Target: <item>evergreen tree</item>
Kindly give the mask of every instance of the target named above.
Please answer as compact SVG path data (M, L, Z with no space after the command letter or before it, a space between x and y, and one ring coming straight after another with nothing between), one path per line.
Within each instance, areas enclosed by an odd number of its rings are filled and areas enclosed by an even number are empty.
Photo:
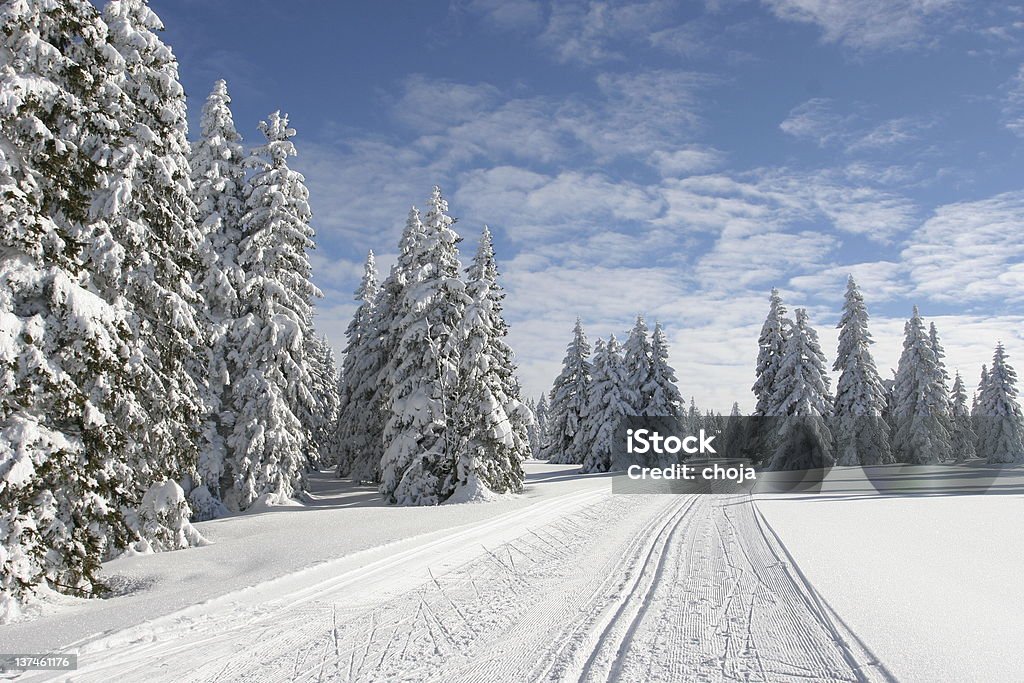
M373 405L380 365L375 354L380 341L375 332L374 312L380 289L374 254L370 250L365 263L363 277L353 296L359 304L346 330L347 343L341 372L341 393L333 441L338 477L350 476L355 461L368 452L376 452L379 469L379 453L382 434L370 425L379 421L379 407ZM372 473L369 479L374 480Z
M668 346L666 337L660 323L656 323L652 337L650 377L647 387L648 402L647 407L647 415L679 419L683 418L684 402L677 386L677 381L674 369L668 364Z
M217 80L203 108L200 139L193 147L190 160L193 191L198 211L196 220L202 234L202 257L197 282L208 332L208 354L198 376L205 377L207 386L207 418L203 448L199 456L196 486L188 495L197 519L208 519L227 512L222 503L222 485L230 486L230 481L224 481L227 436L231 433L233 421L230 411L230 377L228 373L229 331L232 322L238 315L238 293L244 283L238 264L238 250L241 239L240 221L244 210L244 158L241 138L234 125L226 81Z
M833 449L833 438L826 421L832 414L833 399L830 393L830 381L826 369L826 360L821 350L816 331L810 326L805 309L799 308L795 310L796 319L787 338L774 381L775 391L770 401L775 416L785 417L779 431L779 440L769 470L797 470L830 466L834 464Z
M647 325L643 317L638 314L635 324L623 346L624 363L634 398L633 415L654 415L650 411L652 394L652 348L649 338Z
M624 419L633 414L638 392L633 383L634 378L628 371L617 340L612 334L606 344L600 340L595 343L592 380L589 386L584 426L588 446L582 464L582 472L605 472L612 468L614 458L621 445L616 438L617 430Z
M390 393L387 403L388 417L384 432L385 449L381 463L381 493L388 502L406 505L436 505L448 498L457 486L458 434L453 428L456 416L460 343L459 324L470 301L461 278L457 247L460 238L452 227L455 221L448 213L448 205L435 185L424 222L423 234L410 253L409 279L395 309L395 324L389 331L397 341L397 350L391 358L387 370Z
M849 276L842 317L837 326L840 330L837 356L833 369L840 373L836 393L835 406L837 449L837 465L874 465L892 462L888 426L882 417L885 406L885 396L880 377L870 352L870 345L874 343L868 330L868 315L863 298L852 276Z
M778 290L774 287L771 292L769 312L762 327L758 342L759 348L756 369L756 381L752 389L756 399L755 415L760 416L774 415L778 412L772 401L776 393L776 377L784 355L787 336L786 310Z
M586 338L581 321L577 317L573 339L568 346L562 370L556 379L550 394L548 421L548 445L542 456L551 463L582 464L588 449L587 436L582 428L586 414L592 368L589 359L591 350Z
M536 418L536 427L538 439L537 447L533 451L534 457L541 457L546 447L549 437L548 419L549 413L548 403L546 394L542 392L536 404L535 414Z
M237 261L244 277L239 315L230 330L233 428L228 443L232 491L224 497L229 506L243 511L259 499L269 504L280 503L304 489L308 455L315 446L305 418L316 404L306 354L308 337L312 334L312 299L321 294L310 280L311 269L307 252L313 248L308 192L301 174L289 168L288 159L296 154L287 117L275 112L259 126L267 141L246 162L255 170L246 188L246 211L241 220L243 237Z
M318 470L330 465L335 466L333 450L330 446L333 437L332 433L336 424L339 404L338 387L339 383L338 372L334 354L326 337L312 334L305 337L306 347L304 352L311 380L310 390L313 398L313 403L305 412L304 420L312 438L313 447L309 452L309 469Z
M381 468L385 444L384 431L389 414L388 403L393 386L389 365L398 352L401 331L400 304L404 299L407 286L412 282L418 266L415 261L419 246L424 238L424 228L418 209L411 207L399 244L399 253L397 261L380 287L368 320L369 328L361 354L364 358L359 366L357 377L347 384L346 391L356 403L350 410L363 412L357 415L347 438L357 439L349 448L351 467L348 474L353 480L379 484L381 480ZM339 464L339 477L345 475Z
M959 372L956 372L951 394L951 424L952 428L951 441L952 452L956 462L963 462L975 457L977 436L974 431L972 419L967 404L967 397L963 382Z
M134 372L125 359L138 357L140 350L132 335L129 313L121 297L103 298L94 284L105 268L119 269L120 250L113 248L101 264L93 257L110 244L109 236L90 214L91 197L104 183L105 164L114 154L116 124L104 104L121 93L109 74L118 68L118 57L107 49L107 30L96 9L86 0L58 2L27 1L5 4L0 16L0 117L0 327L0 463L0 623L18 616L20 602L42 582L69 593L90 593L99 588L95 577L105 553L128 544L121 507L130 445L122 417L141 413L134 390Z
M991 367L979 397L978 410L981 419L978 425L978 454L991 464L1024 463L1024 416L1017 401L1016 372L1008 363L1004 347L1001 342L996 346Z
M473 263L467 270L467 293L471 301L467 306L460 331L462 350L459 362L458 407L455 413L459 422L457 484L475 490L481 485L496 493L522 492L524 476L521 463L530 454L526 431L528 415L522 413L512 351L504 341L508 328L502 316L503 291L498 283L498 273L490 232L485 225Z
M903 351L899 362L894 385L894 413L895 427L893 445L894 454L898 461L914 464L931 464L948 459L950 454L950 439L944 416L946 400L941 381L941 370L930 339L926 332L916 305L912 316L906 324Z
M940 341L935 324L932 322L929 326L929 342L935 355L937 363L937 374L939 383L941 388L942 404L942 413L943 417L946 422L947 429L950 428L950 420L951 408L949 402L949 380L950 378L944 363L945 353Z
M199 265L200 232L195 222L196 208L192 199L185 94L179 80L177 59L158 35L164 26L144 0L113 0L104 7L103 16L109 28L109 42L121 59L121 68L114 76L125 96L114 104L121 132L121 148L110 158L110 175L95 203L100 219L107 223L122 256L118 269L105 268L96 283L109 299L124 294L134 316L132 326L144 351L138 368L138 398L146 416L124 426L132 434L133 456L127 467L134 480L126 491L126 506L138 505L148 483L166 477L179 480L194 475L198 457L199 427L205 412L200 388L191 373L207 346L197 309L198 300L191 283Z

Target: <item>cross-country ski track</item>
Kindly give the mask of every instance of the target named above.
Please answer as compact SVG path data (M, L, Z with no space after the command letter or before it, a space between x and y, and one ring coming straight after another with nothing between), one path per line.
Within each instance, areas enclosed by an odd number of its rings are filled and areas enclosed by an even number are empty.
M497 516L346 557L205 602L122 631L87 639L69 648L80 653L80 670L55 678L79 681L478 681L872 681L892 678L811 588L749 497L737 495L612 495L607 479L593 479L591 485ZM37 672L24 680L54 680Z

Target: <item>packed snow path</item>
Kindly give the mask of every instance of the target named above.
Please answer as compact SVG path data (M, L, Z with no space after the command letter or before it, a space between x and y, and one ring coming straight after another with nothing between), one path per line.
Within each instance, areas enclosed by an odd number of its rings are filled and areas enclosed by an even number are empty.
M612 495L605 489L572 493L455 530L441 538L431 537L353 569L316 581L278 581L264 589L274 599L258 600L252 595L213 601L83 645L78 681L499 681L541 680L832 681L886 680L886 674L818 599L748 498L733 496ZM425 567L427 581L412 580ZM452 566L451 556L470 558Z

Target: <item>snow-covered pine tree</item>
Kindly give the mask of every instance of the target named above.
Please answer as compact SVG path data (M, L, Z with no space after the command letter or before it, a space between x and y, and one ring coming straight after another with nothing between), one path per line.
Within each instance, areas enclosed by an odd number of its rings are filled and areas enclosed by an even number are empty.
M539 458L544 451L548 442L549 435L548 424L549 410L546 392L541 394L536 404L535 412L536 422L536 427L538 438L538 447L533 450L533 456Z
M639 391L632 385L633 379L629 374L618 342L613 333L606 344L601 340L595 341L592 380L590 384L584 426L588 448L582 463L581 472L605 472L612 468L614 458L621 446L616 437L620 425L625 418L632 415Z
M567 348L562 370L556 379L550 394L548 417L548 444L543 456L548 462L566 464L582 464L588 448L587 436L582 429L586 413L592 369L589 359L591 351L581 321L578 317L574 329L574 336Z
M192 284L199 265L200 232L195 222L196 208L192 198L185 94L179 80L177 59L158 34L163 30L162 22L144 0L113 0L107 3L102 14L109 28L109 43L121 58L120 68L113 75L125 97L106 103L117 116L120 129L120 148L109 160L110 172L92 207L118 246L97 254L100 258L120 249L118 270L101 265L103 276L94 281L109 301L123 295L130 306L133 328L143 352L133 365L143 414L118 421L130 438L132 456L125 470L130 476L120 505L130 508L140 505L147 488L166 478L187 483L195 476L204 414L203 390L191 372L199 365L207 347L205 331L197 310L198 299ZM141 538L143 530L133 530Z
M1016 372L1008 363L1004 345L1000 342L996 346L991 367L978 400L978 411L980 418L978 425L978 455L985 458L989 464L1024 463L1024 416L1017 401Z
M109 244L109 237L89 214L91 196L103 182L104 162L112 156L116 126L103 99L121 94L109 74L119 68L119 58L108 49L106 28L93 4L83 0L58 2L28 1L4 4L0 17L0 161L0 361L0 623L18 616L20 601L43 581L67 593L90 593L99 588L95 576L108 549L128 543L120 503L130 444L114 418L141 412L132 389L135 377L125 360L139 355L122 298L103 299L93 284L104 268L119 269L119 251L114 247L102 263L91 258Z
M419 211L412 206L400 239L398 259L379 288L368 320L369 330L364 338L365 344L359 354L364 357L356 371L357 377L346 385L346 394L361 405L350 409L361 411L349 425L350 432L341 432L342 437L356 439L347 452L352 461L347 476L356 481L379 484L381 480L381 466L385 444L384 432L389 413L387 408L392 386L389 364L395 357L400 339L399 303L404 300L406 287L413 279L413 274L418 267L414 260L424 236L424 228ZM346 476L339 463L338 476Z
M768 468L772 470L796 470L825 467L834 465L833 438L826 420L832 415L833 398L830 393L830 380L827 374L825 357L821 350L816 331L810 326L805 309L797 308L795 312L796 319L786 340L782 359L778 366L774 381L775 391L770 400L774 416L784 417L779 432L779 440Z
M652 367L652 349L649 337L648 328L642 315L638 315L635 324L622 348L623 360L630 384L633 389L631 393L635 401L633 405L633 415L654 415L649 411L651 401L652 379L651 375Z
M660 322L656 322L651 343L651 362L649 380L646 391L648 399L646 415L682 419L684 410L684 402L677 385L677 381L674 369L668 364L668 343Z
M788 334L785 315L786 310L777 287L771 290L769 312L762 327L758 342L759 349L756 367L756 380L752 390L756 398L755 415L760 416L774 415L778 412L772 402L776 392L776 377L784 355L786 341Z
M880 377L870 351L870 345L874 343L868 330L868 313L861 293L854 279L849 276L842 316L837 326L840 330L837 357L833 367L840 375L837 385L835 404L835 421L837 448L837 465L874 465L892 462L889 429L882 416L885 406L885 396Z
M950 437L944 417L946 400L941 383L941 372L933 347L916 305L911 316L905 326L905 340L894 383L894 412L895 428L893 438L893 450L897 461L915 464L930 464L948 460L950 453Z
M976 409L977 411L978 399L986 384L988 379L988 374L987 365L983 364L982 366L978 384L975 392L973 396L972 407L972 415Z
M957 370L951 392L951 425L952 429L951 440L952 453L956 462L963 462L976 456L976 445L977 437L974 431L972 418L968 408L966 391L959 371Z
M457 401L460 342L459 326L469 299L461 278L457 245L460 239L452 226L456 222L448 213L448 205L435 185L423 223L423 232L409 254L408 280L394 310L395 323L388 332L397 340L397 349L391 356L386 370L387 382L390 392L386 407L388 417L384 432L385 449L381 462L381 492L387 502L404 505L437 505L453 494L457 484L458 436L454 429Z
M453 418L458 423L458 433L456 481L458 486L477 491L481 485L494 493L522 492L524 475L521 462L530 455L526 431L528 415L522 414L512 352L504 340L508 327L502 316L503 291L498 283L498 272L490 231L485 225L473 263L467 270L466 292L470 298L459 331L462 342L457 387L458 403Z
M309 468L317 470L330 466L335 467L333 450L330 446L337 418L339 401L338 392L339 378L334 354L327 337L311 333L305 338L306 348L304 352L311 380L310 390L314 399L313 403L306 412L305 418L314 446L309 452Z
M321 295L310 279L311 268L307 252L314 247L307 188L302 175L288 167L288 158L296 154L287 117L275 111L259 127L267 143L256 149L246 163L255 170L246 188L246 211L241 220L243 237L237 261L245 279L240 294L240 310L230 329L233 429L228 441L232 491L225 494L225 504L243 511L258 500L279 505L305 488L305 472L313 440L304 418L315 404L306 353L306 338L312 334L312 299Z
M950 413L951 409L949 403L949 375L944 362L945 354L944 348L941 344L935 323L931 322L929 326L929 340L936 358L938 378L942 392L943 403L942 405L943 417L947 422L947 429L950 429Z
M204 311L208 337L208 355L201 367L206 380L207 420L204 443L199 456L197 484L188 495L196 519L210 519L226 512L222 502L222 486L230 489L230 480L225 481L226 440L231 431L233 422L230 412L230 377L228 373L228 329L238 313L238 291L243 287L243 277L238 265L238 251L241 240L240 222L244 209L244 154L240 136L234 124L226 82L218 79L204 104L200 126L200 138L193 147L190 159L193 193L198 211L196 220L202 234L202 259L196 280Z
M379 430L373 430L368 423L372 421L379 423L379 407L372 406L377 383L376 378L380 370L379 363L373 362L379 341L374 331L374 311L380 289L374 253L370 251L367 256L361 281L354 294L358 306L346 330L347 343L342 366L340 398L335 432L332 445L337 463L336 473L340 477L349 476L357 459L368 451L376 451L378 464L382 435Z

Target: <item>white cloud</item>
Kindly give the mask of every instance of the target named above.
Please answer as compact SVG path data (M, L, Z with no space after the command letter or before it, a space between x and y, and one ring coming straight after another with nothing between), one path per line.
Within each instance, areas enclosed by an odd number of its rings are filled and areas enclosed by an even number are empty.
M534 28L540 26L543 21L543 10L542 3L536 0L471 0L460 8L479 16L485 24L500 30L522 30Z
M977 201L961 202L942 206L910 237L902 253L902 259L907 265L916 293L940 302L969 303L983 301L993 304L1019 303L1024 300L1024 192L1012 192Z
M778 127L787 134L797 138L810 140L823 147L844 136L846 130L855 118L849 115L843 116L833 111L833 100L826 98L812 98L794 108Z
M839 44L857 51L875 51L906 50L920 47L931 42L936 28L944 16L960 4L958 0L761 0L779 19L817 25L821 30L823 42Z
M848 154L861 154L887 150L919 140L921 132L936 125L935 117L913 116L898 117L875 123L867 121L861 105L854 105L853 112L844 114L837 113L835 100L827 98L812 98L793 108L779 127L785 133L795 138L812 141L820 147L841 147Z
M649 162L658 169L662 176L680 176L694 173L710 171L720 166L724 162L725 154L716 148L704 145L691 144L677 149L669 150L656 150L649 156Z

